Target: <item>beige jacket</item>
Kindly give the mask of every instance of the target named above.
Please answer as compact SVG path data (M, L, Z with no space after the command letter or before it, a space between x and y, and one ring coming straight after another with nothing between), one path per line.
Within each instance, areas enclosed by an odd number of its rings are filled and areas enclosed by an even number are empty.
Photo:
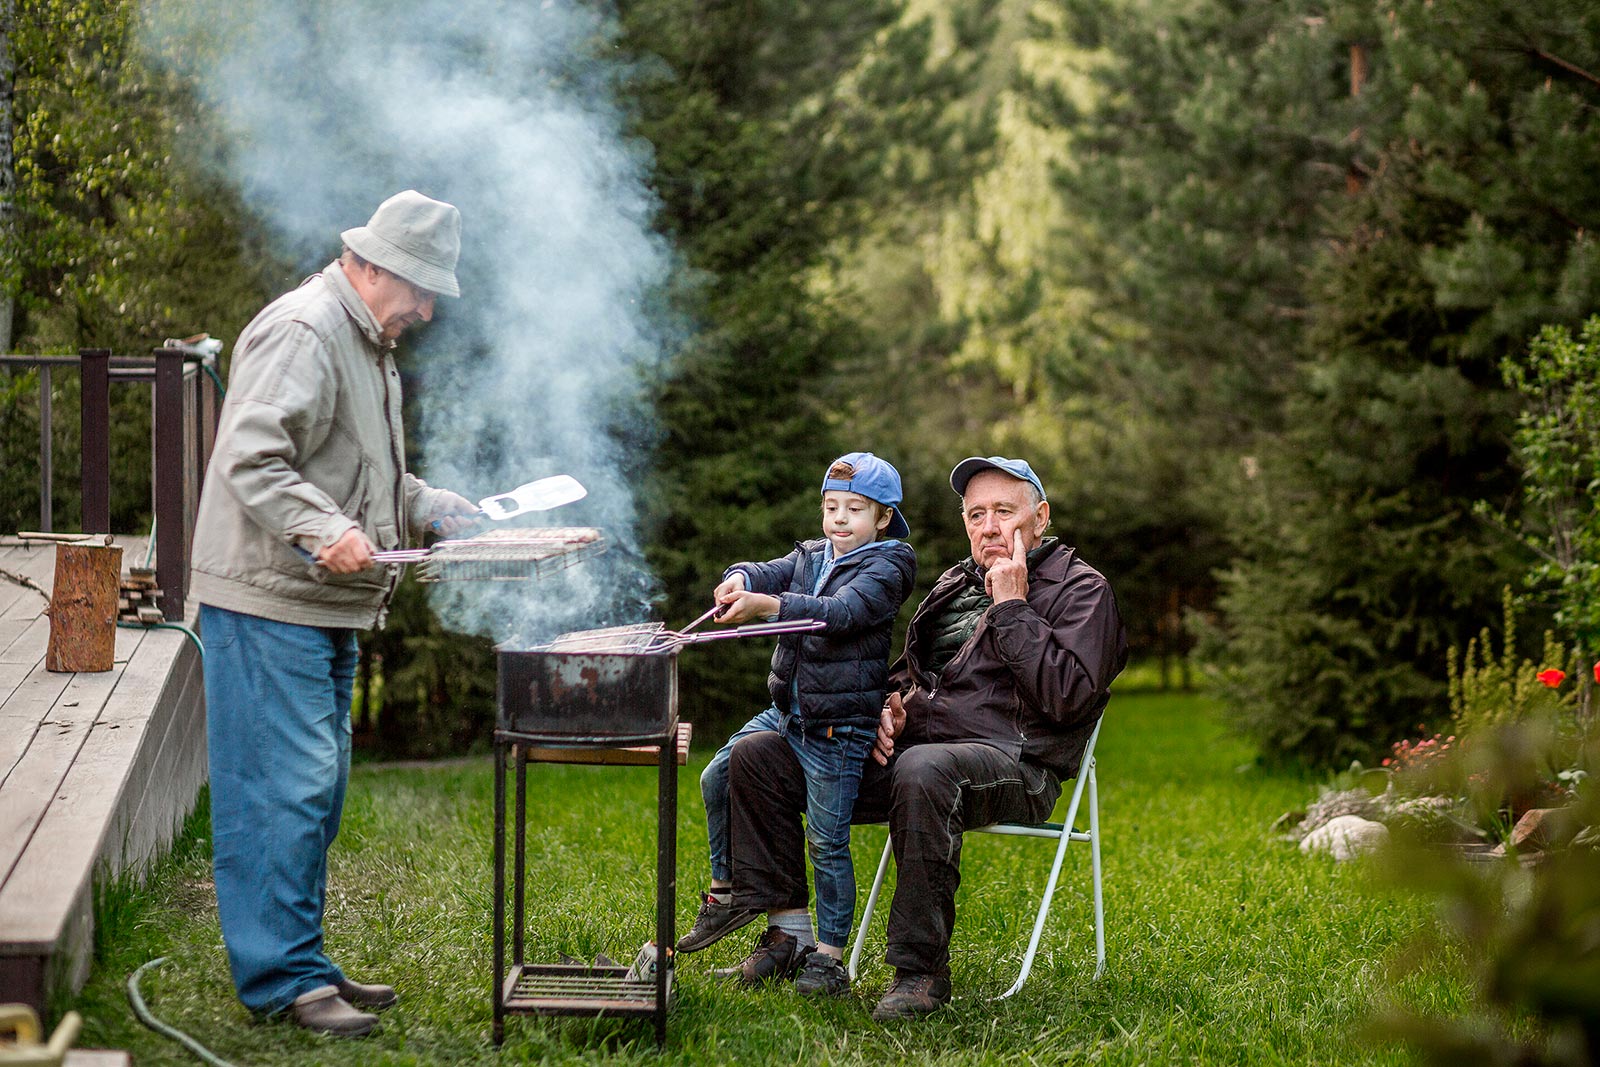
M336 262L266 307L245 329L235 346L218 435L205 479L193 541L191 595L202 603L289 623L362 629L381 625L400 570L392 564L349 575L332 575L307 557L357 527L380 549L399 548L407 533L417 538L441 504L440 493L405 472L400 379L391 350L379 339L380 326Z

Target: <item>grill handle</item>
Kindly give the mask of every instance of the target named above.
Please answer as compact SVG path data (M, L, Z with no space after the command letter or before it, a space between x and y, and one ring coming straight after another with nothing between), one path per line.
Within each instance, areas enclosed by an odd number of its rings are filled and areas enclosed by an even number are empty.
M826 623L821 620L803 619L780 622L751 624L718 631L690 634L681 631L675 634L663 634L658 640L659 644L672 647L709 641L733 638L767 636L826 629Z

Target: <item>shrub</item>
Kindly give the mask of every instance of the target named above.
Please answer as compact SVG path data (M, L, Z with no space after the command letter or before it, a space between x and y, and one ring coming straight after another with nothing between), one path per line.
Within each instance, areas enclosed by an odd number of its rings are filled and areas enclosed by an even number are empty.
M1494 654L1492 636L1487 626L1477 637L1469 641L1464 654L1452 645L1447 654L1448 689L1452 718L1458 732L1466 736L1496 725L1527 720L1536 714L1551 714L1571 705L1571 697L1562 697L1546 680L1552 670L1563 675L1567 657L1550 630L1545 632L1542 653L1537 665L1516 655L1517 611L1512 590L1507 586L1503 595L1503 625L1502 650L1498 657Z
M1495 515L1485 503L1478 506L1478 513L1508 527L1538 558L1529 578L1531 586L1552 591L1556 626L1590 659L1600 648L1600 510L1594 506L1594 493L1600 485L1600 315L1586 320L1577 339L1565 326L1546 326L1532 342L1524 359L1507 358L1500 367L1504 381L1521 395L1524 405L1513 439L1514 455L1523 475L1519 514L1510 519ZM1579 677L1579 704L1586 714L1590 697L1588 677Z
M1429 1064L1581 1065L1600 1061L1600 931L1600 841L1593 828L1600 826L1600 792L1587 785L1567 794L1569 825L1584 827L1568 846L1543 853L1537 866L1519 862L1514 852L1491 863L1450 850L1438 850L1403 829L1393 834L1385 855L1391 879L1436 897L1455 945L1448 949L1435 938L1419 941L1409 959L1412 964L1453 951L1465 960L1475 986L1479 1010L1445 1020L1395 1006L1381 1014L1372 1032L1412 1044ZM1472 800L1481 808L1496 807L1507 797L1533 795L1548 786L1548 766L1565 759L1563 742L1556 732L1526 722L1490 729L1477 739L1467 779ZM1600 753L1592 743L1581 752L1574 780L1591 783Z

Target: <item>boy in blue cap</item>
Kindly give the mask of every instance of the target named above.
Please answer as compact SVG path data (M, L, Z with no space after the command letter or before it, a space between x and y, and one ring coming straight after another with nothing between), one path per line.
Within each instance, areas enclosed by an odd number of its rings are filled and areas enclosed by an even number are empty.
M732 744L748 735L766 730L785 736L804 770L807 787L806 835L815 877L819 941L805 907L775 910L751 957L720 974L753 985L768 978L793 979L802 994L847 992L850 981L841 961L854 913L855 881L849 849L850 821L863 766L872 749L886 689L893 623L914 582L916 562L901 511L901 479L892 465L868 452L853 452L831 464L822 483L823 538L798 544L789 555L763 563L745 562L729 566L713 597L726 608L717 618L724 625L762 619L820 619L827 629L781 636L767 683L774 703L743 726L714 757L700 779L707 811L712 879L693 926L675 948L682 953L698 951L763 914L732 904L727 767Z

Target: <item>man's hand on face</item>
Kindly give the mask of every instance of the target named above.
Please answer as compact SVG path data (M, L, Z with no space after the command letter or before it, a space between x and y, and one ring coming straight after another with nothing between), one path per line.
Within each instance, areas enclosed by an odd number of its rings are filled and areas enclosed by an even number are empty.
M1021 528L1014 531L1012 550L1010 556L1000 556L991 564L985 574L985 590L995 603L1014 600L1025 600L1028 588L1027 553Z
M890 693L880 715L880 720L872 756L881 765L886 765L894 751L894 740L904 728L906 721L906 715L901 696L897 693Z
M350 574L370 568L373 564L371 543L359 529L350 528L335 543L320 550L316 558L328 571L339 574Z

